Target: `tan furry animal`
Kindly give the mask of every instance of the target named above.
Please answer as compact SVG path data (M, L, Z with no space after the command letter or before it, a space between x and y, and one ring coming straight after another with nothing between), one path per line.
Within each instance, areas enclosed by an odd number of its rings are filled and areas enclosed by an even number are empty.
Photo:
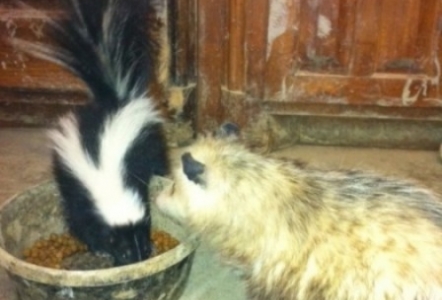
M157 204L161 210L186 224L210 243L225 259L244 270L250 299L349 300L405 300L442 299L442 205L436 195L430 191L407 182L357 171L325 171L313 169L254 154L232 140L208 136L199 139L196 143L185 150L174 171L174 185L161 193L157 199ZM233 125L229 124L228 131L232 131Z

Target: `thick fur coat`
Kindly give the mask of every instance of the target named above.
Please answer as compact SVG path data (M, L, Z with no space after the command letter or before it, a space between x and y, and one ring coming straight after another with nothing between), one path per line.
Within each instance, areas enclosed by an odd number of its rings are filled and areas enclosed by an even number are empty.
M174 184L160 195L156 201L161 210L187 225L213 246L226 261L243 270L248 286L249 299L257 300L269 299L274 300L389 300L398 299L407 300L442 299L442 204L438 195L413 183L360 171L320 170L252 153L237 142L229 138L207 136L201 138L177 157L174 169Z

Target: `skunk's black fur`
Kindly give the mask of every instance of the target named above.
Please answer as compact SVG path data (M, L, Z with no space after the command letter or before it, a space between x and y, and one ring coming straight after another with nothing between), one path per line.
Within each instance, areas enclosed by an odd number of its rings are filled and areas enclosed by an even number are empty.
M91 93L93 101L60 120L58 128L51 133L54 150L53 165L55 177L61 192L66 219L71 232L86 244L92 251L110 253L118 266L146 259L151 254L149 201L147 190L148 183L153 175L166 175L168 171L168 158L161 117L148 95L147 86L153 79L158 45L150 34L147 15L153 13L154 0L64 0L67 18L60 22L51 21L51 37L55 43L55 48L21 42L27 51L37 56L63 65L84 81Z

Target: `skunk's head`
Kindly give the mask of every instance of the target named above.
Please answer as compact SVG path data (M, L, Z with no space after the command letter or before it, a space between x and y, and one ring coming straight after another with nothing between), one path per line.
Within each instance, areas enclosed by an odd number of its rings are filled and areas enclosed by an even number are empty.
M111 227L105 226L101 234L101 240L106 244L105 249L114 259L116 266L121 266L145 260L151 255L153 250L151 244L149 236L150 230L150 224L146 221L140 221L140 222L133 224Z
M251 170L247 169L248 159L248 152L238 143L234 141L238 134L238 126L227 122L215 134L203 137L190 146L177 158L173 168L173 184L160 193L155 202L160 210L178 220L188 223L212 223L222 219L228 222L227 218L232 217L231 213L242 199L236 198L241 194L241 190L252 188L247 181L247 174Z
M141 191L137 191L128 187L124 187L125 193L121 194L100 194L101 199L108 198L107 205L99 205L101 201L94 201L96 208L95 212L103 222L100 239L105 243L105 251L113 256L116 265L120 266L141 261L147 259L152 252L152 247L149 236L151 223L150 220L149 207L144 204L147 200L143 202L143 195L140 195ZM110 186L107 190L116 193Z
M137 191L127 186L115 189L117 183L113 186L111 185L107 187L103 184L100 193L97 191L91 201L95 207L94 212L101 221L103 225L96 229L91 227L91 230L97 230L99 241L103 242L103 247L106 252L113 256L116 265L124 265L144 260L151 254L152 250L149 236L150 230L150 221L149 208L142 199L144 195L140 195L141 191ZM95 188L100 186L100 180L97 180ZM120 193L117 191L125 191ZM107 198L107 201L102 200Z

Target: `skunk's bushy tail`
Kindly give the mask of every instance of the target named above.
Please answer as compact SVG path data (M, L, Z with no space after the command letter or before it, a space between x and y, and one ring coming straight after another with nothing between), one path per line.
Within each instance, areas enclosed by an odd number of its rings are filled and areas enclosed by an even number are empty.
M50 21L51 27L50 35L56 47L28 43L21 41L21 48L34 55L57 63L68 68L84 81L90 90L95 101L100 105L113 105L146 96L148 84L155 75L155 57L158 52L158 46L153 38L149 38L149 20L148 15L154 13L154 2L159 0L63 0L68 16L58 21Z

